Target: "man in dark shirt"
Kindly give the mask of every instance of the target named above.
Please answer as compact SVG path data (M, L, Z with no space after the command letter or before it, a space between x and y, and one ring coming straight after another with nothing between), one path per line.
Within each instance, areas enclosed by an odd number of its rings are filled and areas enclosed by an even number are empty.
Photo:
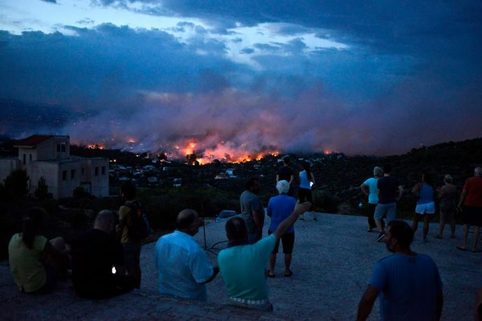
M123 261L122 247L113 235L114 223L114 214L108 210L102 210L96 217L93 229L87 232L82 235L72 243L72 276L74 288L78 295L85 298L98 299L108 298L125 293L133 289L135 282L133 277L121 275L117 275L113 273L113 267L121 265Z
M387 164L384 168L384 176L377 181L378 195L379 200L377 205L375 209L374 216L377 227L380 232L377 238L377 241L382 241L384 234L384 229L382 225L382 220L385 216L388 223L396 218L396 203L401 197L403 192L403 188L399 183L398 179L392 176L391 175L391 166Z
M295 195L295 174L294 170L290 167L290 160L288 156L283 157L283 165L278 171L276 177L276 182L277 182L281 180L285 180L289 182L290 184L290 189L288 193L288 195L292 196Z

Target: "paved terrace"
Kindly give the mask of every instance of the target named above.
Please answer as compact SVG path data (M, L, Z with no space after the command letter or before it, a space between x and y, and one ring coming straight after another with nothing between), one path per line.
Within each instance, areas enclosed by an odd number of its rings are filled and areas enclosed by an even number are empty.
M366 233L366 218L360 217L317 213L318 221L312 221L307 214L307 220L296 222L296 240L292 268L294 275L290 278L283 277L282 255L277 261L277 277L268 281L275 312L270 313L246 310L225 305L227 297L221 277L208 284L208 303L203 304L162 297L156 294L156 277L153 259L153 244L144 245L142 252L143 283L141 289L115 299L94 301L81 299L75 296L69 282L63 283L55 293L42 296L31 296L18 293L5 263L0 264L0 320L209 320L222 321L258 320L266 321L299 320L355 320L357 304L367 284L374 262L387 254L384 244L375 242L376 233ZM454 247L461 240L462 229L457 225L457 240L447 239L441 240L430 238L428 243L421 243L421 230L419 230L413 245L415 251L431 255L439 266L444 285L445 301L443 319L447 321L471 320L476 289L482 286L482 253L461 252ZM211 259L215 260L215 253L226 243L215 244L224 241L224 222L213 222L206 227L206 243ZM369 320L379 320L378 303ZM196 237L204 247L203 229ZM439 225L432 223L430 236L434 234Z

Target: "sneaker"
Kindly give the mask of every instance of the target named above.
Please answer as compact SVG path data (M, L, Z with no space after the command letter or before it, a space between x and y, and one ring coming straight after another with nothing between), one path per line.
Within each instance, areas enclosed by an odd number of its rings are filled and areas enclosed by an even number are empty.
M382 242L385 234L384 232L380 232L376 240L378 242Z

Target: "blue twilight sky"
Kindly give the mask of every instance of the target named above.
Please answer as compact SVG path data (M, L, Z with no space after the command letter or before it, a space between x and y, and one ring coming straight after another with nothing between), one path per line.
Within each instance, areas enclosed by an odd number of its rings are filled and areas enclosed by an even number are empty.
M18 137L34 133L54 133L69 134L74 142L107 144L112 147L124 147L130 139L138 149L174 150L194 141L196 151L206 153L268 150L320 152L329 149L347 153L384 154L404 152L413 147L482 136L482 4L481 0L463 1L325 1L127 0L0 0L0 133Z

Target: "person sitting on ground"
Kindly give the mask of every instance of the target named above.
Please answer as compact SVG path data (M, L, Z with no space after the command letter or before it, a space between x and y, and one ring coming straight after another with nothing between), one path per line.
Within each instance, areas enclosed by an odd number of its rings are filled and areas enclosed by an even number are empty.
M222 250L218 255L218 263L222 277L225 283L229 297L231 303L238 306L268 311L272 311L272 305L269 301L266 280L265 267L274 248L275 244L292 224L297 220L299 216L310 208L311 203L306 202L301 204L297 204L293 212L285 219L280 223L275 231L254 244L248 244L248 232L245 221L242 218L234 217L228 220L225 226L228 242L228 248Z
M258 177L252 177L247 180L245 185L245 189L240 196L240 203L241 215L245 220L247 225L248 231L249 242L254 243L259 240L262 236L262 231L264 223L264 218L265 218L263 205L257 194L259 193L261 186Z
M472 249L472 252L478 252L478 245L480 228L482 225L482 168L477 166L474 170L474 176L466 180L460 198L458 205L459 210L461 210L463 215L464 230L463 245L457 247L457 249L465 251L467 248L467 242L469 229L471 225L475 225L474 232L474 237Z
M184 209L178 214L176 222L177 229L173 232L160 237L155 246L155 259L158 272L158 284L160 294L172 296L185 299L206 301L207 295L205 284L213 280L219 271L218 267L213 267L209 259L204 251L193 237L198 233L200 227L203 223L195 210L189 209Z
M457 207L457 188L453 183L453 179L451 175L448 174L444 176L444 184L438 191L438 196L440 201L439 205L440 211L440 217L439 234L435 237L443 240L443 235L445 224L449 222L451 229L451 238L455 238L455 227L456 229L455 215Z
M375 166L373 170L373 177L366 179L360 186L362 193L368 196L368 206L367 210L368 224L368 232L371 232L376 226L374 215L375 209L378 202L378 193L377 182L379 178L383 177L383 170L381 167ZM381 225L384 230L384 221L382 219Z
M39 233L42 227L43 217L46 213L44 209L40 208L31 208L26 216L22 219L22 232L14 234L9 241L8 250L10 270L18 287L21 292L30 293L48 293L54 289L58 278L66 274L69 263L68 250L63 239L58 237L49 241Z
M285 180L279 180L276 185L279 195L270 198L268 203L267 214L271 219L270 228L269 226L268 234L272 234L277 229L278 225L292 213L296 205L296 198L287 195L290 184ZM287 229L287 230L281 237L283 248L285 268L284 276L289 277L293 274L290 268L292 259L292 253L294 245L295 235L293 225ZM276 258L278 251L280 240L277 240L275 246L271 255L268 276L271 277L275 277L275 270Z
M140 288L141 280L140 257L141 248L144 235L138 235L138 226L135 226L135 221L141 219L142 221L145 217L134 217L137 216L142 215L142 205L139 200L136 199L136 187L130 180L121 186L121 196L124 202L124 203L119 209L118 215L119 223L116 227L116 231L120 234L120 241L122 245L125 267L119 272L132 276L136 281L136 288Z
M368 286L359 303L357 321L366 321L380 292L380 308L381 320L430 321L438 321L441 317L443 301L442 283L437 266L429 256L413 252L410 247L413 240L414 232L406 222L398 220L392 220L388 225L384 240L388 250L394 254L381 259L376 264Z
M424 224L423 227L423 241L426 242L429 229L429 225L430 217L435 214L434 189L432 184L431 177L428 172L424 172L421 176L421 181L414 186L411 192L419 196L416 205L415 211L415 215L412 224L412 228L415 234L418 227L418 223L421 217L423 217Z
M134 277L126 275L114 273L115 269L119 270L123 263L123 255L122 246L116 238L114 233L115 219L115 214L109 210L101 210L96 217L93 229L86 232L72 242L72 279L75 292L81 297L93 299L103 299L112 297L126 293L132 290L136 283Z

